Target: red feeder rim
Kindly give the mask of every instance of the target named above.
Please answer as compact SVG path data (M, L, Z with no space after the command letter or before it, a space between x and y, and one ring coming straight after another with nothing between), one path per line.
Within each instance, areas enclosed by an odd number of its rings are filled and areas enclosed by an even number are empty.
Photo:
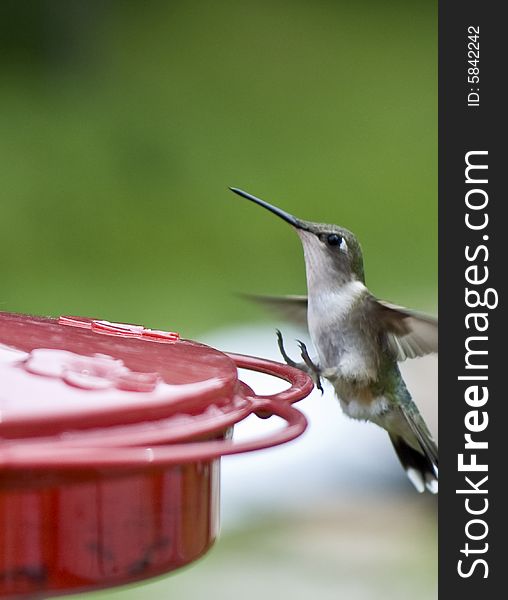
M4 469L36 468L49 469L84 469L99 467L127 468L184 463L265 448L292 440L306 429L306 418L290 404L310 394L313 388L312 380L304 373L288 366L259 358L223 353L198 343L181 339L177 333L150 330L140 326L76 317L46 318L0 312L0 467ZM286 421L286 426L262 439L239 443L228 440L182 443L186 440L211 434L233 425L252 413L278 416ZM250 369L276 376L290 382L291 388L273 395L259 396L238 379L238 368Z

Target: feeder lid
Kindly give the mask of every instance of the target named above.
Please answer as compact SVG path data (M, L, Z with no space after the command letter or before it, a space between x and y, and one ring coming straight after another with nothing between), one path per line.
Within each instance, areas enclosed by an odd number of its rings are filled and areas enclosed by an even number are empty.
M144 327L76 317L47 318L0 312L0 438L7 439L54 435L59 433L164 419L180 414L199 415L207 411L223 415L244 410L247 401L238 391L240 386L235 363L230 357L205 345L182 339L175 333L149 330Z

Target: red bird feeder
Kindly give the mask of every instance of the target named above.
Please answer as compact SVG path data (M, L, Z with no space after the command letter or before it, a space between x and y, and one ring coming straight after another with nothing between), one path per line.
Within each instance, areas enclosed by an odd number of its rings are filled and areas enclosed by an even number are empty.
M0 313L0 598L43 597L122 584L168 572L194 560L207 551L217 535L219 523L219 494L220 456L271 447L298 437L306 427L305 417L290 404L310 394L313 384L306 374L287 366L254 357L226 354L167 332L150 330L143 327L75 317L55 319ZM236 443L231 438L232 426L252 413L278 416L286 421L286 427L260 440ZM238 367L270 374L290 382L291 388L271 396L258 396L238 378Z

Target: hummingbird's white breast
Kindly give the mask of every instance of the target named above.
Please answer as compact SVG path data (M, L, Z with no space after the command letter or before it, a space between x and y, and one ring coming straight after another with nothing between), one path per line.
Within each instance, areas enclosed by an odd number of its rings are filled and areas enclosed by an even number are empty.
M308 316L308 324L311 338L318 354L320 367L325 371L325 376L333 382L333 379L344 379L366 384L377 379L377 357L371 337L362 327L362 301L369 292L362 282L354 280L339 287L325 285L315 288L309 293Z

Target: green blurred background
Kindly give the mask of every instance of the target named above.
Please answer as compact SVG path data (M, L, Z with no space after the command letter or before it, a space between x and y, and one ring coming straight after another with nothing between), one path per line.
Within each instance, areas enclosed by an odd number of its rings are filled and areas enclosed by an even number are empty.
M2 195L0 231L0 309L54 315L72 313L178 329L189 337L232 320L263 317L262 313L235 298L235 291L298 293L306 288L299 239L277 219L228 192L227 185L237 185L306 219L339 223L355 231L364 245L368 285L381 297L423 308L430 308L435 297L437 244L437 18L435 2L215 1L205 2L109 1L18 1L1 2L0 152Z
M223 326L266 319L264 313L237 298L235 292L302 293L306 287L299 239L281 221L229 192L227 186L239 186L305 219L340 223L357 233L364 247L368 286L380 297L428 311L435 310L437 275L437 3L424 1L231 1L33 0L4 0L0 6L0 163L2 187L0 221L0 310L53 315L78 314L175 330L198 339ZM238 539L227 536L201 565L171 578L153 596L174 592L177 597L203 599L217 578L217 564L225 565L236 554L235 565L248 570L249 548L264 547L255 536L268 527L263 543L270 545L270 527L262 523L244 537L245 562L239 560ZM402 543L396 578L406 581L387 597L434 598L425 585L411 595L411 581L435 581L435 528L431 511L419 513L426 533L408 567ZM371 595L333 593L334 598L380 598L380 580L373 579ZM298 559L279 553L291 575L291 564L306 565L305 552ZM254 563L260 581L267 566ZM142 588L133 588L129 597L143 597Z

